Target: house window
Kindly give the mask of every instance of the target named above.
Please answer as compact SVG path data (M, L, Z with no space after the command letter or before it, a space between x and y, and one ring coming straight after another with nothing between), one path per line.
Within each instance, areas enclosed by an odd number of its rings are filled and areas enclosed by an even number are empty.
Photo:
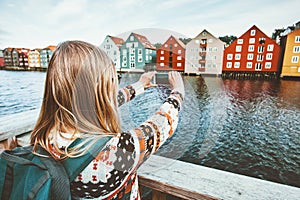
M249 52L253 52L254 50L254 45L249 45L248 50Z
M262 63L256 63L255 68L255 70L262 70Z
M127 61L127 57L125 55L123 58L124 63L125 62Z
M182 60L182 57L181 56L177 56L177 60Z
M142 55L142 49L138 49L138 55Z
M258 46L258 51L259 53L263 53L264 51L264 46Z
M138 58L138 62L142 62L143 61L142 56L139 55Z
M254 44L255 42L255 38L250 38L249 40L249 44Z
M272 68L271 67L271 62L266 62L265 64L265 68L268 69Z
M133 57L132 55L130 58L131 61L134 61L135 59L134 55Z
M234 68L239 68L240 66L240 62L235 62L234 64Z
M263 59L263 55L257 55L257 61L262 61Z
M181 54L181 50L178 50L178 54Z
M212 52L212 47L209 47L208 50L210 52Z
M161 54L164 54L164 52L165 51L161 50Z
M299 56L292 56L292 63L298 63L299 59Z
M267 51L273 51L274 47L274 46L275 45L271 44L267 46Z
M166 47L168 47L168 44L163 45Z
M130 50L130 54L134 54L135 53L135 49L133 48L131 49Z
M195 43L198 44L201 42L199 40L195 40Z
M266 38L262 37L260 38L259 39L259 43L261 44L265 44L265 42Z
M208 43L212 43L213 41L213 39L208 39Z
M253 54L251 53L250 52L247 56L248 61L249 60L253 60Z
M255 36L256 32L256 30L251 30L250 34L251 36Z
M236 48L236 52L241 52L242 48L242 46L241 45L237 45Z
M134 68L135 67L135 63L130 63L131 68Z
M227 68L232 68L232 62L227 62L226 67Z
M232 60L233 56L233 54L227 54L227 60Z
M300 43L300 36L296 36L295 39L295 43Z
M241 56L241 54L235 54L235 60L240 60Z
M293 53L299 53L300 51L300 46L294 46L293 51Z
M160 60L164 60L164 57L162 56L161 55Z
M247 64L246 68L252 68L252 62L247 62Z
M272 53L267 53L266 56L266 60L272 60Z
M182 65L182 63L177 63L177 67L181 67Z
M130 36L130 41L134 41L134 36Z
M237 44L243 44L243 39L238 39L237 42Z
M216 47L213 48L215 53L216 52L218 51L218 48Z
M204 36L206 36L206 32L205 31L201 34Z
M298 67L298 73L300 73L300 67Z
M176 42L174 45L174 47L177 47L178 46Z
M164 65L164 63L160 63L160 66L163 67Z

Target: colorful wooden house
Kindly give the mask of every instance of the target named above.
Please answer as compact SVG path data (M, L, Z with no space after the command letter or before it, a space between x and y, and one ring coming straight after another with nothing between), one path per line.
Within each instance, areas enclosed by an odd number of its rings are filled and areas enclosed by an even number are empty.
M212 74L221 75L222 71L223 56L225 43L218 38L211 34L211 33L204 29L202 32L193 39L186 45L185 68L185 73L190 74Z
M284 51L283 52L283 61L282 66L281 77L300 77L300 32L300 28L299 28L290 33L283 38L282 39Z
M142 71L146 68L151 65L155 66L156 58L156 49L145 36L134 33L131 33L125 42L122 46L120 50L121 58L120 56L121 65L121 69L126 71L135 70L142 70Z
M229 74L235 73L246 74L261 74L278 75L280 69L279 65L280 47L276 42L270 38L254 25L246 32L240 37L233 42L224 50L223 65L222 72L225 76Z
M27 68L29 67L28 60L28 54L30 50L31 49L23 48L18 48L17 51L18 49L19 64L18 66L22 68Z
M13 59L12 54L13 48L5 48L3 51L4 61L4 65L8 67L12 67L13 65Z
M0 67L1 67L5 66L4 57L4 55L3 50L0 50Z
M28 59L29 67L41 67L40 58L40 49L33 49L29 51L28 55Z
M183 42L171 35L161 47L157 49L156 56L156 69L159 71L163 70L164 71L174 70L179 71L184 71L185 59L185 46Z
M117 70L120 70L121 65L120 60L120 49L122 46L124 42L125 41L121 38L115 37L108 35L107 35L105 39L100 46L101 50L102 48L112 60L113 61L115 66Z
M57 46L49 46L43 49L41 49L40 54L40 63L42 68L48 68L48 65L53 52L56 47Z

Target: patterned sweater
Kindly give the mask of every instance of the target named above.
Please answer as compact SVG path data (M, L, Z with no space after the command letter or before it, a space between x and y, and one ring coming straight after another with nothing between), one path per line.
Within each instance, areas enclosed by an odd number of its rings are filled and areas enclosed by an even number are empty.
M171 137L177 126L178 122L178 113L180 109L182 101L182 96L177 92L173 92L165 101L157 113L156 113L137 128L121 133L109 140L106 145L98 155L78 176L71 184L71 192L74 199L130 199L135 200L140 198L138 187L137 171L138 167L170 137ZM136 96L144 92L143 86L138 82L119 90L118 97L119 106L131 100Z

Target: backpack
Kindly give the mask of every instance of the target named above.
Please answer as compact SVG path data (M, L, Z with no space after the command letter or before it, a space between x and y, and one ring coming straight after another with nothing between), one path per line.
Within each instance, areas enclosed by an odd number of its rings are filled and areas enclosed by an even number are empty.
M97 155L112 136L107 136L100 139L84 155L76 158L68 158L61 161L57 161L53 158L50 155L47 151L40 147L36 150L40 154L48 156L46 158L32 153L33 146L19 147L15 148L12 150L6 150L1 153L0 162L0 194L1 200L31 199L46 200L46 199L65 200L71 199L70 184L77 176L81 171L85 169L88 165ZM81 142L81 139L76 139L71 145L77 144Z

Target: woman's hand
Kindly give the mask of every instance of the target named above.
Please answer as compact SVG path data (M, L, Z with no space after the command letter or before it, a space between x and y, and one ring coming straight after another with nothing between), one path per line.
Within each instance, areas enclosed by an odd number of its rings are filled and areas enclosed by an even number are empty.
M139 80L140 84L141 82L145 89L146 88L153 87L157 85L151 83L151 81L156 72L152 71L153 72L149 72L142 74Z
M183 95L183 98L185 94L184 85L182 78L179 72L175 71L171 71L170 73L169 71L169 82L173 90L173 91L177 91Z

